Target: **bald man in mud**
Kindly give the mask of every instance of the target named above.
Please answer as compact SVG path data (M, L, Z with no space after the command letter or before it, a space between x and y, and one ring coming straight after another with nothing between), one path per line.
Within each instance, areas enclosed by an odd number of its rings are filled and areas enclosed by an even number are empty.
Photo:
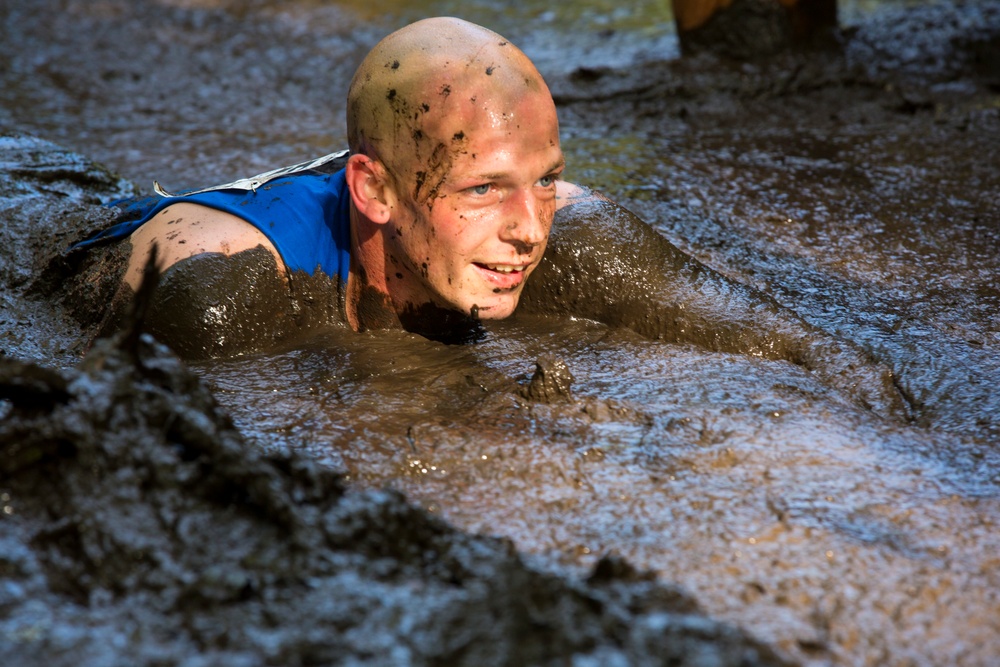
M857 347L814 328L764 295L729 280L686 255L629 212L601 196L561 180L564 165L555 105L545 82L527 56L498 34L456 18L435 18L414 23L386 37L365 58L351 82L347 102L349 156L341 169L336 157L240 183L158 200L101 237L131 239L131 251L117 303L135 291L154 243L163 278L151 309L149 330L188 357L218 356L262 349L321 319L302 305L321 301L330 315L358 331L399 327L433 338L460 340L485 320L505 318L520 310L576 315L631 328L650 338L796 362L881 414L904 415L906 409L889 373Z

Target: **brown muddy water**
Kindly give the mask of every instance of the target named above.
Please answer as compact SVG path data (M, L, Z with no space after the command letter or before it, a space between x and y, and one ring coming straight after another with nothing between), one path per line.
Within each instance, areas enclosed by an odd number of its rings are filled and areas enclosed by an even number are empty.
M0 126L24 130L106 164L146 191L154 178L168 189L225 181L341 148L344 129L341 102L354 66L379 36L417 16L452 13L502 31L536 60L558 103L570 179L596 187L633 210L678 246L723 273L771 295L813 324L864 346L892 368L917 410L910 425L888 421L862 410L794 365L653 341L589 321L525 316L489 325L485 341L448 347L409 334L328 329L269 353L192 365L256 451L277 457L292 452L341 472L351 489L393 488L463 532L508 538L532 567L570 578L583 576L610 553L683 592L711 618L736 628L795 665L993 665L1000 650L1000 212L1000 2L845 7L838 46L754 63L678 59L664 3L582 3L571 8L534 4L419 2L48 1L0 3ZM83 341L59 310L22 296L33 268L17 264L18 247L5 250L3 354L67 369L79 360ZM565 364L573 379L569 395L538 401L524 391L539 361ZM7 209L52 224L54 243L70 236L60 221L8 199Z

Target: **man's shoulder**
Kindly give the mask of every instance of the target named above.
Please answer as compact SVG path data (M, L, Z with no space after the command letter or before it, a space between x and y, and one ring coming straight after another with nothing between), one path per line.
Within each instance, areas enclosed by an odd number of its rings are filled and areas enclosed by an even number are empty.
M596 191L570 182L559 180L556 184L556 192L557 210L575 204L590 201L610 201L607 197Z

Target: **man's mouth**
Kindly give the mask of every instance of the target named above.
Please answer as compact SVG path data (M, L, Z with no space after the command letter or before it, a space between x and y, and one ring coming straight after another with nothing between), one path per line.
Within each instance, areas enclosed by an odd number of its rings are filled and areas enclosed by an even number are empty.
M517 273L525 271L529 265L525 264L514 265L502 264L491 264L477 263L477 266L493 271L504 274Z
M479 270L480 274L488 283L493 285L494 292L518 289L525 279L526 273L532 264L499 264L475 262L474 266Z

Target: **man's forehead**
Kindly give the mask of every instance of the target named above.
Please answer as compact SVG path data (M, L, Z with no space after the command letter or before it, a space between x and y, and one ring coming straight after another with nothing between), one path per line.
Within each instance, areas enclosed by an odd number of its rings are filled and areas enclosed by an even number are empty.
M483 128L493 128L507 125L534 124L539 131L544 132L546 121L556 119L555 106L546 87L529 88L523 85L508 85L500 81L485 81L480 77L452 77L440 72L426 84L420 99L424 113L415 119L432 131L450 134L459 131L471 134Z
M482 164L480 171L474 168L470 169L468 174L455 173L453 177L466 177L484 181L500 181L513 180L523 176L521 167L530 167L519 159L516 163L502 166L498 164ZM558 157L544 162L539 162L538 177L561 171L565 164L565 160L560 150L556 149L554 153ZM508 157L505 155L497 157Z
M566 164L557 135L543 136L526 131L520 136L512 136L506 141L476 141L475 136L460 146L453 145L452 168L454 178L477 178L485 180L501 180L511 177L522 177L525 171L538 172L536 177L558 170Z
M457 150L488 150L489 145L516 144L533 152L539 152L559 147L558 120L554 103L547 91L520 92L505 90L499 87L478 84L465 88L453 86L446 99L442 99L436 104L429 104L427 110L417 121L426 138Z
M541 76L525 55L499 35L478 29L455 41L443 39L422 46L411 40L419 30L406 32L403 39L383 51L377 74L366 83L378 107L385 110L367 121L373 126L387 122L383 152L400 174L413 174L418 183L434 185L457 175L453 170L461 164L459 171L466 176L476 170L483 176L525 178L525 173L514 166L518 160L530 159L533 178L540 178L546 170L556 169L561 159L555 105ZM405 41L410 48L397 48Z

